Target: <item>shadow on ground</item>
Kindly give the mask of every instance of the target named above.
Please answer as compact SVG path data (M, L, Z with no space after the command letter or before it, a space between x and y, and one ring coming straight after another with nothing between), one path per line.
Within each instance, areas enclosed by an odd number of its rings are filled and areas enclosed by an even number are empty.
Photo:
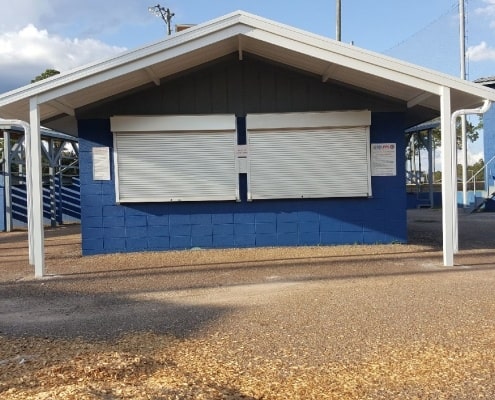
M216 306L190 306L164 301L133 300L119 295L82 293L57 290L42 284L26 283L0 286L0 336L4 335L16 337L32 336L37 337L99 339L113 339L127 333L150 331L179 338L187 337L193 335L206 325L214 321L229 311L226 307Z

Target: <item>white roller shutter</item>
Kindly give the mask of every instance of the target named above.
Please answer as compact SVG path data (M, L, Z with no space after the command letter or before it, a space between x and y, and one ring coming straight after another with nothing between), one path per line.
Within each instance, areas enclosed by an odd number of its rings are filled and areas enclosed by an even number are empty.
M249 165L249 198L254 200L261 199L344 197L366 197L371 195L369 146L369 112L342 113L330 112L328 113L266 114L260 116L252 115L248 116ZM367 124L358 126L340 126L338 125ZM277 129L277 125L282 125L284 129Z
M235 149L236 141L234 116L217 116L137 117L127 124L132 117L113 117L112 122L114 137L117 202L157 202L235 200L238 198L238 183L235 159ZM142 129L141 131L125 132L126 125L130 129ZM160 131L154 130L162 127Z

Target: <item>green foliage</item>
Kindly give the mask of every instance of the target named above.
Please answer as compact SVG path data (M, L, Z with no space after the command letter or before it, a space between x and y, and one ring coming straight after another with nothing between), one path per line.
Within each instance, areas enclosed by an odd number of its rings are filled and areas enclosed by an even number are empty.
M477 118L477 121L474 123L468 119L466 122L466 134L467 140L471 142L475 142L479 137L479 133L483 128L483 121L481 118ZM458 149L462 149L462 125L461 120L462 119L458 118L456 124L456 140ZM441 142L441 132L440 127L432 130L432 135L435 148L439 147ZM421 142L419 146L424 146Z
M31 83L34 83L45 79L55 75L60 74L60 72L54 69L46 69L45 71L31 80Z

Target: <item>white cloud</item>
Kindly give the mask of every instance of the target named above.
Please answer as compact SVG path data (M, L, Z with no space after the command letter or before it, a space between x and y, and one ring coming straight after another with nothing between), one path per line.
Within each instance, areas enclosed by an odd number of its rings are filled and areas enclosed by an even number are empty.
M473 153L468 150L468 165L472 165L476 163L481 159L484 159L484 155L483 152L479 152Z
M93 39L70 39L51 34L46 30L40 29L30 24L16 32L12 31L0 34L0 93L30 83L31 79L43 72L49 67L63 72L96 60L109 57L125 50L125 48L110 46L100 41Z
M2 17L0 21L0 32L19 31L30 23L42 30L46 28L50 33L66 37L93 38L101 38L106 35L111 36L125 27L137 34L148 25L158 22L148 12L148 3L141 0L90 0L80 1L58 0L16 0L10 2L8 6L2 8Z
M495 60L495 48L490 47L484 40L477 45L471 46L467 49L466 54L469 60L477 62L478 61Z
M485 0L482 2L486 4L485 5L481 7L479 7L475 9L475 13L479 15L490 16L495 16L495 0Z

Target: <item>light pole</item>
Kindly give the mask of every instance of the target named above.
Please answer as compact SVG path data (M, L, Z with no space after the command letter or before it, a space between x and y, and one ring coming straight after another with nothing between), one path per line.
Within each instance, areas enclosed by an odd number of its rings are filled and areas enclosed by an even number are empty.
M175 14L171 12L169 8L165 8L163 7L159 4L155 5L157 6L152 6L148 7L148 11L156 16L161 17L167 26L168 34L169 35L171 35L171 20L175 15Z
M341 0L336 0L336 39L337 41L341 41Z

